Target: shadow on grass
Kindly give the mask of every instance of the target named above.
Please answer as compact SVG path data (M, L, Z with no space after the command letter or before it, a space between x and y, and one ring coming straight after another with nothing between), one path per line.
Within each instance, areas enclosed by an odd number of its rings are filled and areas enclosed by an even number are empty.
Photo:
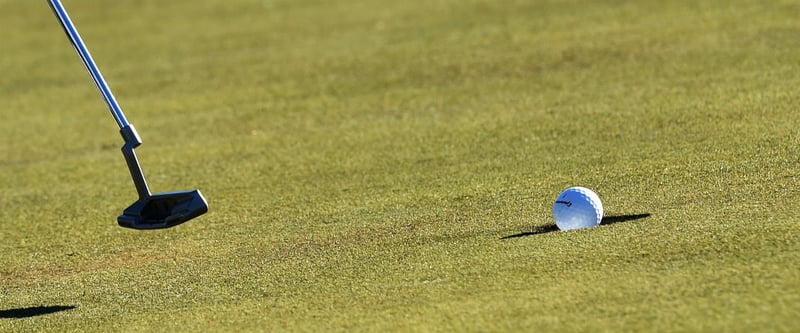
M651 213L644 213L642 214L621 215L613 216L607 216L602 218L600 225L608 225L623 222L641 219L651 216ZM530 231L506 236L499 238L502 240L523 237L552 232L559 230L555 224L551 225L541 226L534 227L534 229Z
M58 305L56 306L38 306L34 307L20 308L4 310L0 310L0 319L21 318L26 318L44 315L64 311L71 310L76 308L76 306L70 306Z

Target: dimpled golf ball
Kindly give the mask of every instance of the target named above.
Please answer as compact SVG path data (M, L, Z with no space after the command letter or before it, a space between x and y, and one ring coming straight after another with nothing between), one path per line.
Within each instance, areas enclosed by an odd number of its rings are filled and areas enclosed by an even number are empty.
M593 227L599 225L603 216L603 208L602 203L598 195L590 189L583 187L570 187L559 194L554 203L553 210L553 214L557 227L562 231Z

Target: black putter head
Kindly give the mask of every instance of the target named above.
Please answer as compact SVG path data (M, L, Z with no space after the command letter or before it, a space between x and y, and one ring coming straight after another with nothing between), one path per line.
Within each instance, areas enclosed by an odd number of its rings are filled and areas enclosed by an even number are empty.
M125 158L140 200L127 207L117 219L120 226L135 229L159 229L173 227L208 212L207 202L199 190L191 190L151 194L143 174L136 155L134 149L142 143L133 125L129 124L120 130L125 142L122 148L122 152Z
M205 199L198 189L185 191L158 193L139 200L124 210L123 214L118 217L118 223L120 226L134 229L153 229L168 228L180 224L207 212L208 208L207 203Z

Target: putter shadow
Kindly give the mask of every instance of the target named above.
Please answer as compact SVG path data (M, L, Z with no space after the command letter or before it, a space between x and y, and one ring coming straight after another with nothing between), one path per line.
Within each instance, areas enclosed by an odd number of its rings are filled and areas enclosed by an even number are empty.
M4 310L0 310L0 319L13 319L28 318L33 317L65 311L71 310L76 308L76 306L68 305L70 306L60 305L54 306L37 306L33 307L19 308Z
M646 218L652 215L649 213L644 213L640 214L621 215L611 216L607 216L602 218L600 225L608 225L616 223L624 222ZM538 226L534 227L534 229L530 231L514 234L506 236L499 238L502 240L529 236L553 232L559 230L556 225L552 224L553 225Z

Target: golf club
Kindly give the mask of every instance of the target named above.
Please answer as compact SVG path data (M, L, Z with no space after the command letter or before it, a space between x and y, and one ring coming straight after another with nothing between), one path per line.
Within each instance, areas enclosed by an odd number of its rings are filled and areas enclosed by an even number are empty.
M199 190L191 190L151 194L136 155L134 151L142 142L134 126L128 122L112 93L97 67L69 17L60 0L49 0L50 6L73 46L77 52L110 110L120 129L121 134L125 142L121 149L124 156L139 197L137 201L124 210L118 218L118 222L120 226L136 229L152 229L167 228L180 224L207 212L208 208L206 200Z

